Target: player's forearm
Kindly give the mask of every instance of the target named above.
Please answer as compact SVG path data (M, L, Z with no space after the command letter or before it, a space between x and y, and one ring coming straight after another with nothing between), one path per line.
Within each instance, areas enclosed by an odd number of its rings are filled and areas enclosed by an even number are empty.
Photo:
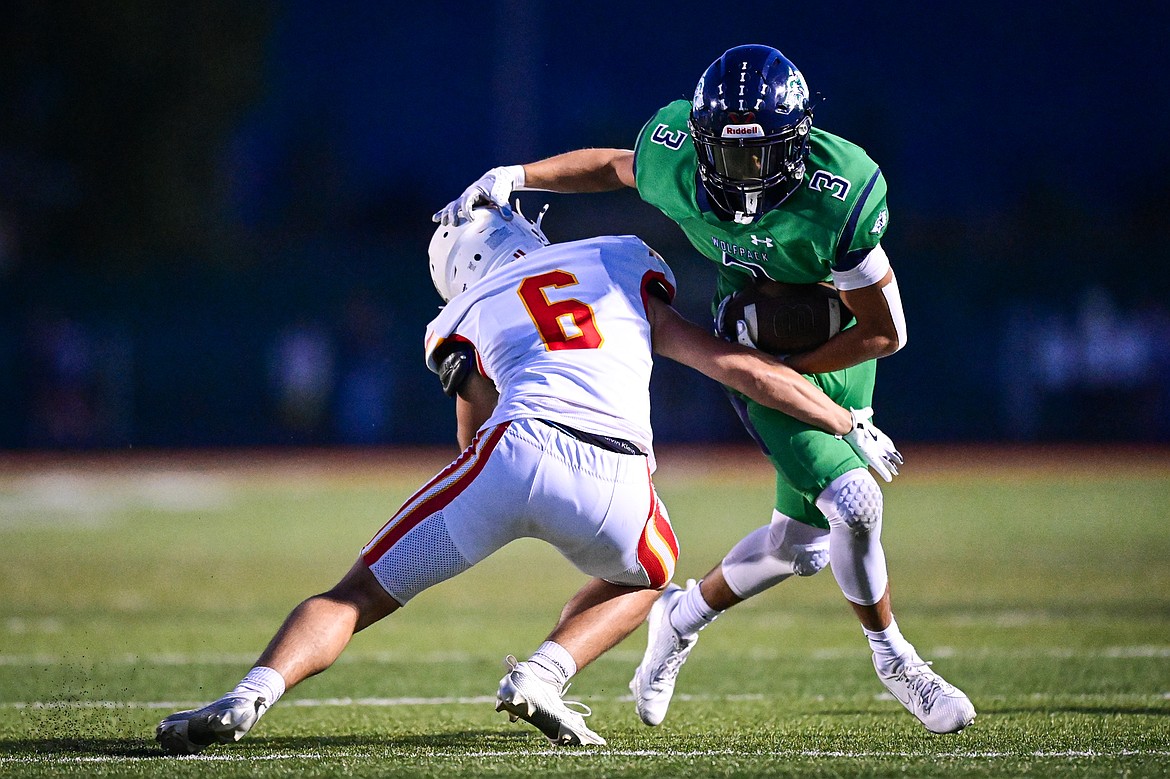
M457 396L456 401L456 419L457 423L456 430L457 443L461 451L467 448L471 443L480 426L484 420L470 405L463 403Z
M457 440L461 450L468 448L478 431L493 413L498 400L498 392L490 380L477 373L472 373L459 388L456 399Z
M817 387L775 358L759 351L723 341L683 318L674 308L652 296L648 302L648 311L651 321L654 349L656 353L692 368L764 405L774 408L804 422L834 434L844 434L853 428L849 412L835 403Z
M906 345L906 324L897 283L892 269L887 269L883 278L875 284L841 291L842 300L854 314L857 320L856 325L843 331L811 351L789 357L786 361L789 366L804 374L821 373L844 369L869 360L889 356Z
M567 193L580 193L610 191L627 186L634 186L632 178L632 151L616 149L580 149L524 165L525 177L524 184L525 188Z
M817 387L796 373L779 365L769 364L753 355L743 355L738 359L725 361L720 379L725 385L740 392L758 403L780 411L801 421L836 435L847 433L853 427L849 412L834 402Z
M805 374L823 373L852 367L868 360L884 357L896 352L898 348L897 340L884 333L869 333L856 326L844 331L820 346L808 352L792 355L785 359L786 364L797 372Z

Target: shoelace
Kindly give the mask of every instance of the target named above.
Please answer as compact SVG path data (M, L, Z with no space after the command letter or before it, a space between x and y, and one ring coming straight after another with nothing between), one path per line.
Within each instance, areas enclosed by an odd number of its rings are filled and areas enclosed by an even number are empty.
M565 688L561 692L562 702L567 709L583 717L589 717L592 713L591 708L586 704L580 701L564 700L563 696L567 691L570 685L566 684Z
M921 699L924 712L929 713L938 697L942 692L942 678L930 669L931 663L927 661L918 661L920 662L906 664L898 674L905 680L907 687Z
M663 663L661 671L651 681L650 686L655 689L660 689L664 683L673 681L677 676L694 643L693 641L686 642L680 637L675 637L676 644L674 649Z
M571 686L572 682L567 682L560 691L559 696L564 706L571 711L584 717L591 716L592 712L590 707L586 704L580 701L564 700L565 695ZM570 707L578 707L576 710Z

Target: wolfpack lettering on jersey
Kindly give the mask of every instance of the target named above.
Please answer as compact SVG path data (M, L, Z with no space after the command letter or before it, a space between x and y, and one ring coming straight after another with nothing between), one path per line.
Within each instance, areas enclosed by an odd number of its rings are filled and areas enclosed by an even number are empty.
M741 258L758 263L767 263L769 259L766 252L736 245L716 236L711 236L712 244L726 255L736 258ZM753 245L764 245L770 247L773 243L772 238L761 239L754 235L750 237Z
M479 370L496 384L500 396L494 412L483 428L520 418L549 419L589 433L620 437L636 443L653 463L649 386L653 355L646 309L650 285L659 283L672 297L675 277L665 261L634 236L609 236L542 247L487 274L464 293L456 296L427 328L425 350L428 368L437 373L436 352L443 343L455 337L475 346Z
M679 225L698 252L719 264L718 299L746 286L754 276L790 283L811 283L829 280L831 270L848 270L856 266L880 240L888 224L885 181L877 165L858 146L815 127L810 131L810 150L802 185L780 206L745 224L721 220L710 208L698 176L696 155L690 143L671 147L660 140L686 132L692 102L679 99L658 111L641 131L635 149L635 177L639 195Z

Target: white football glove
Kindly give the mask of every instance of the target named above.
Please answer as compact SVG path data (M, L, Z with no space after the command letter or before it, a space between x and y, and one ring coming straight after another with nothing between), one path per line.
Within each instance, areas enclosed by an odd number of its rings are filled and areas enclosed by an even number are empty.
M455 200L433 215L433 221L445 225L457 226L468 217L473 207L483 204L496 204L506 216L510 218L509 198L514 190L524 188L525 176L523 165L492 168L472 184Z
M866 463L874 469L886 482L890 482L898 473L898 468L904 461L902 456L897 450L891 438L870 422L873 412L871 406L860 409L851 409L850 414L853 426L850 432L837 438L843 438Z
M747 323L743 320L737 320L735 324L736 342L746 347L754 349L758 348L751 336L749 330ZM726 308L733 296L729 295L722 299L718 305L715 320L715 333L720 336L724 333L725 327L724 321L726 312Z

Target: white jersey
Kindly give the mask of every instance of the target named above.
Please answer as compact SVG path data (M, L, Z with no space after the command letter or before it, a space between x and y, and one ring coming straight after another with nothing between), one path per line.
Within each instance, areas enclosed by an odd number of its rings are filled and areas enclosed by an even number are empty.
M516 419L547 419L590 433L628 439L653 460L649 389L652 364L652 345L646 306L649 285L657 281L672 296L675 279L665 261L634 236L609 236L545 246L490 272L449 303L427 329L425 344L427 366L437 373L436 350L451 338L469 342L476 349L477 369L494 383L501 397L485 428Z

